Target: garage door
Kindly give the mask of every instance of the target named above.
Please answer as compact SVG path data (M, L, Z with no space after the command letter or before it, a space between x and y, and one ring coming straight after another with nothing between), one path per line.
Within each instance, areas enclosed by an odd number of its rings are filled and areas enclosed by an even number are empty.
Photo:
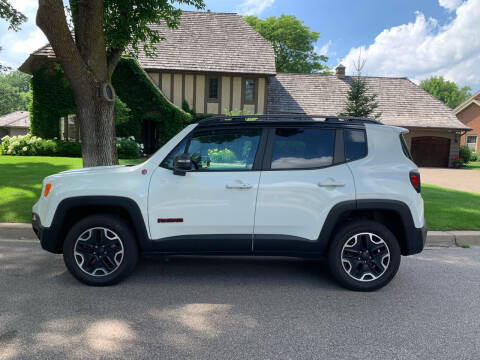
M411 147L411 153L414 161L418 166L429 167L448 167L450 147L450 139L440 137L427 136L423 137L418 137L412 138Z

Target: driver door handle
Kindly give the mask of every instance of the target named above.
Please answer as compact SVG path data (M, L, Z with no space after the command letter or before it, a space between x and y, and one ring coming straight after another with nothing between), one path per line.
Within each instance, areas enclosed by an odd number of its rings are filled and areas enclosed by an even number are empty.
M252 188L252 185L243 183L229 183L231 184L226 184L226 189L248 189Z
M340 183L333 181L325 181L323 182L319 182L317 185L320 187L328 187L332 188L337 187L342 187L346 185L344 183Z

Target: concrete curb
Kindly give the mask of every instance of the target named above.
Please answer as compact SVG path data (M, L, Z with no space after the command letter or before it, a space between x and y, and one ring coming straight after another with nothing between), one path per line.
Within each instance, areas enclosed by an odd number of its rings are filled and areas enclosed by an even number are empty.
M480 231L428 231L426 246L439 247L448 247L466 245L480 246ZM38 239L33 231L31 224L19 223L0 223L0 237L8 239Z
M18 223L0 223L0 238L11 239L17 239L21 240L28 239L37 239L37 238L32 228L32 224Z

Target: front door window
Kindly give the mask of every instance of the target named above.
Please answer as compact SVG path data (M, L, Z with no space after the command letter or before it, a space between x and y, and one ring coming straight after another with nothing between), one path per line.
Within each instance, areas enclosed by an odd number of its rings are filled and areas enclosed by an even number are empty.
M260 129L238 129L236 130L225 130L205 132L193 136L190 142L187 152L191 154L194 165L193 171L206 171L251 170L253 165L259 142L262 130Z

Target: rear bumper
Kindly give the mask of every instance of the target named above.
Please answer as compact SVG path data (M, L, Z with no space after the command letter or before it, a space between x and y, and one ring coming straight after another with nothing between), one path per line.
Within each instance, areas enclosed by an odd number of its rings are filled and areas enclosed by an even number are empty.
M409 235L407 236L406 241L406 246L404 255L411 255L419 253L423 250L426 242L427 233L427 229L426 224L421 228L413 228Z
M32 213L32 226L33 230L40 241L42 248L47 251L58 254L62 253L62 249L58 242L58 236L53 229L46 227L42 227L40 218L37 213Z

